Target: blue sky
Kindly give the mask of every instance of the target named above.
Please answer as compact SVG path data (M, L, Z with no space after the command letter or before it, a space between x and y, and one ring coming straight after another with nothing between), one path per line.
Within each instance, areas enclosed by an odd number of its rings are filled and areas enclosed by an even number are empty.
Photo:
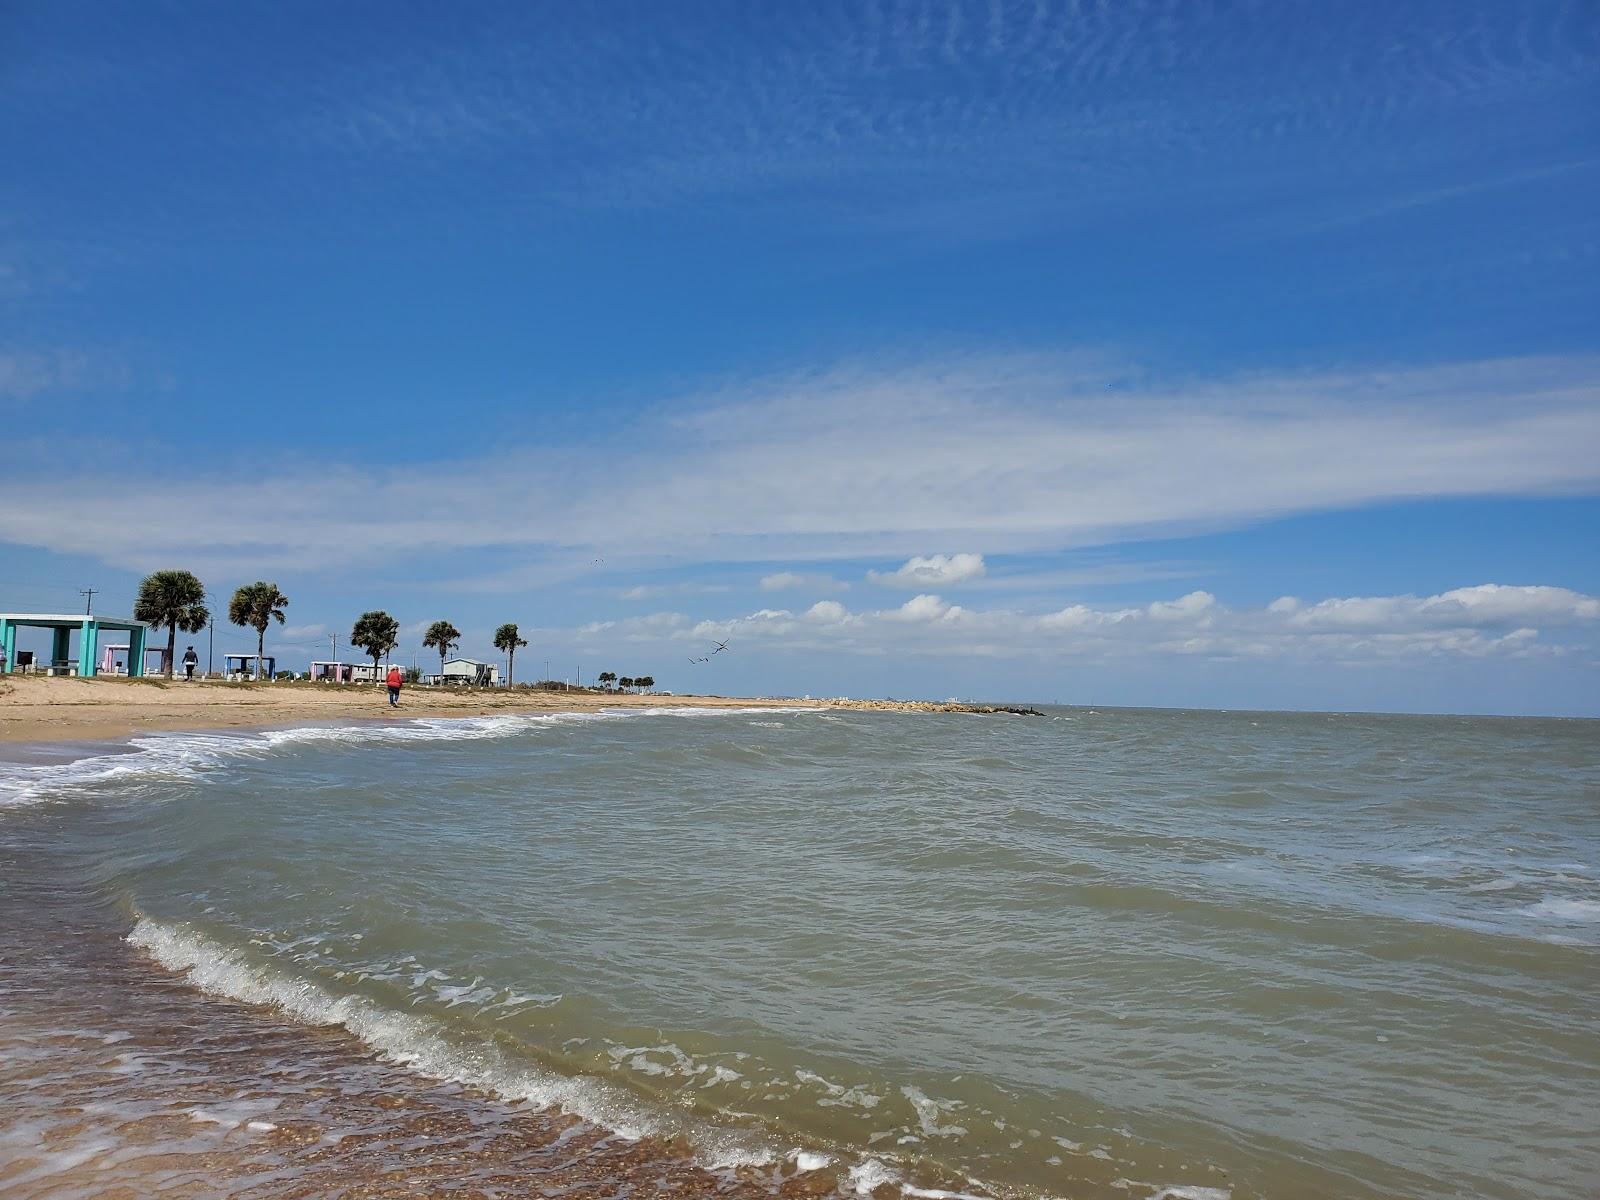
M1068 4L978 3L359 5L12 4L0 18L0 401L9 437L0 483L0 610L73 609L91 585L100 611L126 611L144 570L188 566L220 594L263 577L292 596L280 653L299 664L371 606L399 616L408 658L428 620L450 617L482 657L498 622L521 623L531 670L648 672L675 690L1001 697L1074 702L1600 714L1600 11L1573 3ZM713 637L734 652L691 665ZM223 627L218 652L254 638Z

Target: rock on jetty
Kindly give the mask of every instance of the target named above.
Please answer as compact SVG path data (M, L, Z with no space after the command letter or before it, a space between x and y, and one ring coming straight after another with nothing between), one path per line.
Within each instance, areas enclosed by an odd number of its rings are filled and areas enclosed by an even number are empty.
M1026 716L1041 716L1046 715L1034 708L999 705L972 704L954 701L935 702L931 701L904 701L838 698L824 701L829 707L889 711L995 714Z

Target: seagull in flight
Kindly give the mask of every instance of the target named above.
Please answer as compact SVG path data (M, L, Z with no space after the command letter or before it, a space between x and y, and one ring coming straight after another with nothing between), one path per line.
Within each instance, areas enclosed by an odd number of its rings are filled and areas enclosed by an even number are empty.
M725 642L714 642L716 648L710 653L713 654L724 651L729 650L729 645Z

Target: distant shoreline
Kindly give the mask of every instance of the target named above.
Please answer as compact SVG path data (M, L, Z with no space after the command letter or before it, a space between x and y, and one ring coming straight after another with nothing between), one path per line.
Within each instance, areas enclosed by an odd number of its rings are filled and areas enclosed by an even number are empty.
M1016 712L996 706L916 701L775 698L539 691L528 689L459 689L406 686L399 709L389 708L383 687L369 684L254 684L207 681L50 678L12 675L0 682L0 744L110 741L152 732L238 730L308 723L391 720L424 717L475 717L501 714L579 712L663 706L721 708L788 708L800 706L911 712Z

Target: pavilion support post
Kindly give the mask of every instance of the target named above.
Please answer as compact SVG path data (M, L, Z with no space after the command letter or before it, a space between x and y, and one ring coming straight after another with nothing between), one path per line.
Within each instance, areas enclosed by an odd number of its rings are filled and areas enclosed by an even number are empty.
M65 665L70 657L70 640L71 628L62 626L52 626L52 646L50 666L51 670Z
M133 677L143 677L145 672L147 630L144 626L137 626L129 630L128 676Z
M91 678L97 674L98 668L97 656L98 642L98 622L92 619L86 619L83 623L80 633L79 662L78 673L80 677Z
M4 663L0 668L5 673L9 674L14 670L15 658L15 626L8 620L0 619L0 650L3 650Z

